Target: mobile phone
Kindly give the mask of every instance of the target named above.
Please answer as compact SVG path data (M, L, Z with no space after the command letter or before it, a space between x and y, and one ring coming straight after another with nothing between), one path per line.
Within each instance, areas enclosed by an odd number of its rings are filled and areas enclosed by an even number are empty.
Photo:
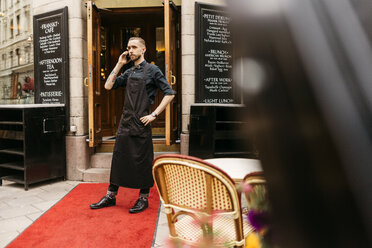
M126 57L127 61L130 61L131 60L129 54L127 54Z

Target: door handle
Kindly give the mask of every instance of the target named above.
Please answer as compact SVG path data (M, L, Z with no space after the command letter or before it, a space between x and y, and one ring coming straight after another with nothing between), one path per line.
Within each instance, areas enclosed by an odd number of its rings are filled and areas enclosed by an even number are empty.
M170 81L171 86L175 85L176 83L176 76L173 75L173 74L171 70L170 72L171 76L170 74L171 78L171 83Z
M84 86L88 87L88 77L85 77L84 80Z

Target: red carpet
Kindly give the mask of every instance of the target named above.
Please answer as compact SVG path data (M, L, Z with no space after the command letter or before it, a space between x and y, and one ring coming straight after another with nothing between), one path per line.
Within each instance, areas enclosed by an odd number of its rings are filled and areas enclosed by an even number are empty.
M116 206L95 210L89 208L89 204L99 201L102 196L106 194L108 184L80 184L67 195L59 202L37 220L10 244L8 248L22 247L39 248L76 247L83 248L87 247L91 248L102 247L109 248L111 247L150 248L152 244L157 218L159 203L159 197L155 185L151 190L149 200L149 207L146 211L136 214L131 214L127 211L133 206L138 197L139 190L135 189L128 189L120 187L117 199Z

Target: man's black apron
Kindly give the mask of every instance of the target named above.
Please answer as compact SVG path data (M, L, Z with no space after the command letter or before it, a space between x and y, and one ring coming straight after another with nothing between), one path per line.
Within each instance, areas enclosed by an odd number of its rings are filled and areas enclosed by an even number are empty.
M150 106L150 101L146 89L146 74L148 66L146 62L142 78L138 78L130 76L127 81L123 113L120 122L116 138L112 161L110 179L110 183L120 186L131 188L149 188L153 186L152 168L153 154L152 132L150 123L146 127L140 120L140 118L149 114Z

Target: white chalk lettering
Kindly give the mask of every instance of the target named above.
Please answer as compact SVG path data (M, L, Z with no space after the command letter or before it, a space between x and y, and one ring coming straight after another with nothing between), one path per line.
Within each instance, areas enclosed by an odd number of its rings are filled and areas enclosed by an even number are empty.
M55 97L62 96L62 91L48 91L46 92L40 92L40 96L43 97Z

